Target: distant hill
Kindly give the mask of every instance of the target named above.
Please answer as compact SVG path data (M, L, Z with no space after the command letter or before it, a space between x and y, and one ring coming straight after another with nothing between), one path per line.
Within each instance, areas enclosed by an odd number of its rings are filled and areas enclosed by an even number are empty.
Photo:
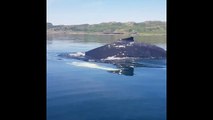
M147 33L158 34L166 34L166 22L158 21L147 21L138 23L134 22L127 22L123 23L119 22L110 22L97 24L93 24L89 25L90 24L72 25L54 25L51 23L47 23L47 29L48 33L66 32L67 33L74 33L79 34L77 33L88 34L98 33L101 34L134 34L139 35Z

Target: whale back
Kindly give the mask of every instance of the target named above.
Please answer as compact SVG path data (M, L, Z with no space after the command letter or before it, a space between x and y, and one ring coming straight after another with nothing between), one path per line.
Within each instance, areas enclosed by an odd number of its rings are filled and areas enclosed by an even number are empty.
M108 44L105 45L91 50L86 52L85 53L86 56L93 59L104 59L110 57L128 57L145 58L165 58L166 56L166 51L163 49L155 45L148 44L139 42L135 42L133 38L134 37L131 37L127 38L121 39L115 42Z

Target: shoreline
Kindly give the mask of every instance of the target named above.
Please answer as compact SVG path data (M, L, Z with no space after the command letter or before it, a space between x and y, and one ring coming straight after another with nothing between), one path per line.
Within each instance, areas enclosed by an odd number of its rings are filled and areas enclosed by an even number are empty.
M136 34L126 33L109 33L95 32L91 33L79 32L67 32L61 31L57 32L53 31L55 32L51 31L47 31L47 36L56 35L108 35L113 36L111 35L118 36L166 36L166 33L140 33Z

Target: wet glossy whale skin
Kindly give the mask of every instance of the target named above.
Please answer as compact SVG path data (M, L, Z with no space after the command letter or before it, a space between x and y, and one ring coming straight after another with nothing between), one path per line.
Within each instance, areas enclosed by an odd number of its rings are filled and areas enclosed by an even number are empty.
M139 42L135 42L133 38L134 37L128 37L130 38L125 38L117 41L113 43L109 44L93 49L89 51L85 52L85 56L92 59L104 59L108 57L127 57L144 58L158 58L156 59L162 58L166 58L166 51L163 49L155 45L148 44Z

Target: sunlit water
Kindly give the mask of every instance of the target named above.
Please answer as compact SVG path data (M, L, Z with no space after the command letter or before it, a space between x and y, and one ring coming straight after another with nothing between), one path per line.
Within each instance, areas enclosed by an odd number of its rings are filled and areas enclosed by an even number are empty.
M49 40L47 46L47 119L50 120L166 120L166 68L153 68L139 67L134 69L134 76L127 76L108 72L108 70L114 70L118 69L114 65L103 63L88 62L72 59L67 59L59 57L58 54L65 52L69 52L86 51L100 46L107 43L87 42L73 42L76 40L70 39L65 40ZM165 49L165 44L157 44L160 46Z

